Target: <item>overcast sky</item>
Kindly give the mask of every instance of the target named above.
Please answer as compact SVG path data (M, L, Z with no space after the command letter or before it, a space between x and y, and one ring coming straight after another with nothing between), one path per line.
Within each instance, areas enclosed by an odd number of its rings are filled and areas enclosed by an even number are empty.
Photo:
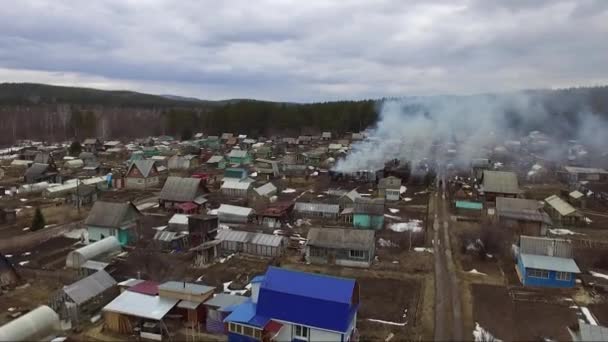
M535 88L556 88L572 86L608 84L608 1L510 0L304 0L100 0L90 1L72 0L0 0L0 82L35 82L191 96L205 99L254 98L272 100L307 101L371 98L387 96L472 93Z

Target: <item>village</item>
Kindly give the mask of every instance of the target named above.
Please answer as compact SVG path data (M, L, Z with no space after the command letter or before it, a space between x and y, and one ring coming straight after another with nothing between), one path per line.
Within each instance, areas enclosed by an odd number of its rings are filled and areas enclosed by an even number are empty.
M380 170L343 170L336 168L369 134L365 131L345 134L322 132L317 135L257 137L230 133L215 136L198 133L185 141L167 135L129 141L105 141L95 138L60 143L27 141L0 150L0 341L117 341L138 339L163 341L301 341L502 340L608 340L608 189L607 155L574 141L560 142L536 130L518 140L497 141L476 151L476 157L462 160L457 142L435 141L430 154L421 160L387 159ZM556 144L562 146L560 158L546 158L544 152Z

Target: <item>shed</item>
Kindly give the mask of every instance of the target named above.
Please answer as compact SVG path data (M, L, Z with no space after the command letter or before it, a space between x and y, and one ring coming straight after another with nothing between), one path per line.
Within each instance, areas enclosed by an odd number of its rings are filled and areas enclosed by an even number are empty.
M517 261L517 273L524 286L559 287L574 287L576 274L580 273L580 270L572 258L572 250L569 241L561 239L555 239L536 237L520 236L520 246Z
M206 308L201 304L213 296L213 294L215 287L199 284L190 283L178 281L169 281L159 285L159 296L166 298L172 298L181 300L177 305L177 308L187 311L187 320L190 326L194 328L198 328L200 324L204 324L206 317Z
M174 177L172 176L167 178L159 196L159 201L160 207L167 208L172 208L179 203L190 202L194 202L195 199L201 195L203 195L203 191L200 186L200 179L194 178L190 178Z
M384 224L384 206L385 202L384 198L368 199L370 198L356 198L355 200L353 212L353 224L355 228L370 229L378 230L383 228Z
M21 341L44 340L54 337L55 333L60 329L59 317L56 312L46 305L42 305L22 316L0 327L0 341Z
M316 203L296 202L294 207L294 211L300 215L304 217L321 218L328 218L337 219L340 211L340 207L338 204Z
M237 206L225 204L221 204L218 210L218 218L221 223L246 223L251 221L252 217L255 213L253 209L251 208Z
M249 164L251 161L251 157L249 153L245 150L233 149L228 155L228 160L230 164L235 164L239 165L244 164Z
M580 319L579 319L578 323L578 327L568 327L568 330L572 338L572 342L601 342L608 341L608 328L603 326L597 325L589 324Z
M240 197L247 197L249 191L252 187L253 181L248 179L241 179L243 180L238 179L228 178L223 183L220 188L222 193L227 196Z
M556 195L553 195L545 199L546 207L549 214L552 218L555 223L560 225L571 226L575 226L581 223L583 216L579 213L577 209L567 202Z
M223 229L225 230L218 230L217 239L222 241L221 246L223 251L238 252L261 256L274 257L282 255L287 245L287 239L281 236L259 233Z
M552 224L551 220L548 214L543 211L541 202L525 199L496 197L496 220L504 226L513 230L517 235L538 236L545 235L547 227Z
M497 171L492 171L484 170L482 178L482 189L485 195L487 201L494 202L496 197L516 197L520 192L516 173L511 172Z
M378 186L378 193L379 197L384 198L390 201L398 201L400 198L401 179L393 176L390 176L385 178L380 179Z
M117 238L112 235L101 240L70 252L66 258L66 267L71 268L79 268L86 262L108 254L119 252L121 251L121 246Z
M334 264L343 266L358 267L369 267L374 259L375 247L375 232L372 230L363 230L332 228L311 228L308 233L306 247L306 260L311 263Z
M17 285L21 279L15 269L11 262L6 258L7 257L0 252L0 287L11 287Z
M115 236L122 245L128 244L135 240L135 236L134 229L137 225L141 214L134 204L130 202L118 202L96 201L85 221L89 235L89 241L98 241L110 236Z

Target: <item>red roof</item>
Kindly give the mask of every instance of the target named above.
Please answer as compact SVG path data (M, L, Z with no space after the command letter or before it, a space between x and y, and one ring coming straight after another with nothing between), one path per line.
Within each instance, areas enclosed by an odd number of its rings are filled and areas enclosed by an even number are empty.
M177 205L177 206L179 209L185 212L190 212L188 211L196 210L198 207L195 203L191 202L187 202Z
M127 289L129 291L135 292L148 295L154 296L158 295L159 291L158 290L159 283L158 283L154 281L146 280Z
M280 217L281 216L285 215L293 208L294 204L293 202L284 202L282 203L277 203L267 208L262 212L260 216Z
M279 331L283 326L281 323L271 320L265 325L263 330L268 332L275 333L279 332Z

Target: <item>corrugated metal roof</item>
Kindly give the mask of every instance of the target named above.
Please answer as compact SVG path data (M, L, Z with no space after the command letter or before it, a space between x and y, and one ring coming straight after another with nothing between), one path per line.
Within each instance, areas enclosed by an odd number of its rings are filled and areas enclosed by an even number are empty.
M252 183L247 181L242 181L237 179L233 179L229 178L224 181L221 187L221 189L225 189L244 190L248 190L252 185Z
M275 194L277 190L277 188L273 183L269 182L259 187L254 189L258 195L263 196L269 196Z
M541 202L534 200L514 198L496 197L496 209L499 213L502 210L508 211L531 210L537 210L543 207Z
M319 247L332 248L367 250L373 248L375 241L375 232L372 230L348 229L332 228L311 228L308 233L307 239L308 239L307 245Z
M382 215L384 212L385 199L381 198L377 198L373 199L369 198L356 198L354 202L354 213L357 214Z
M63 292L75 303L79 305L84 303L96 296L102 293L116 284L116 281L107 272L100 270L93 274L74 283L63 288Z
M569 241L561 239L527 236L520 236L520 253L525 254L539 255L552 256L566 258L570 258L573 256L572 247Z
M217 163L221 162L224 158L223 156L215 155L208 159L206 163L211 164Z
M250 243L254 244L275 247L279 247L284 239L285 238L280 236L260 233L256 233L243 231L229 230L219 230L216 239L224 241L230 241L246 243Z
M129 174L129 173L133 167L135 167L139 170L143 177L148 177L153 169L155 164L155 160L146 160L140 159L142 160L136 160L132 162L128 169L127 174Z
M577 210L571 205L556 195L553 195L545 199L545 202L550 206L556 210L561 216L566 216L574 214L578 213L577 212Z
M249 297L237 295L228 294L220 293L221 294L216 294L213 298L209 300L204 303L205 305L214 307L218 308L218 311L222 311L222 309L235 305L241 304L246 301Z
M115 312L131 316L145 318L153 320L161 320L179 301L179 299L170 298L148 295L130 291L125 291L103 308L103 311Z
M129 215L129 211L132 211L133 215L137 215L139 212L135 206L130 202L114 202L96 201L93 206L85 222L86 226L93 226L113 228L119 228L132 219Z
M482 210L483 208L483 204L478 202L464 201L455 201L455 207L458 208L476 210Z
M584 194L577 190L576 190L569 193L569 196L574 199L578 199L584 196Z
M595 342L608 341L608 328L601 326L588 324L584 322L579 320L579 327L580 341Z
M252 208L236 206L232 205L225 204L221 204L219 208L218 209L218 215L222 214L229 215L243 216L246 217L254 213Z
M569 258L553 257L541 255L521 254L522 262L525 268L532 268L536 269L554 271L561 272L580 273L580 270L573 259Z
M167 178L159 197L161 200L165 200L179 202L184 202L193 201L198 194L199 189L200 179L194 178L185 178L171 176Z
M215 290L215 287L199 284L190 283L186 282L172 281L168 281L158 286L159 290L163 290L182 293L197 295L201 295Z
M483 191L486 192L494 193L515 194L519 193L519 187L516 173L511 172L497 171L492 171L484 170L483 175Z
M316 212L334 214L338 215L339 211L339 204L314 203L296 202L294 208L295 211L300 212Z

